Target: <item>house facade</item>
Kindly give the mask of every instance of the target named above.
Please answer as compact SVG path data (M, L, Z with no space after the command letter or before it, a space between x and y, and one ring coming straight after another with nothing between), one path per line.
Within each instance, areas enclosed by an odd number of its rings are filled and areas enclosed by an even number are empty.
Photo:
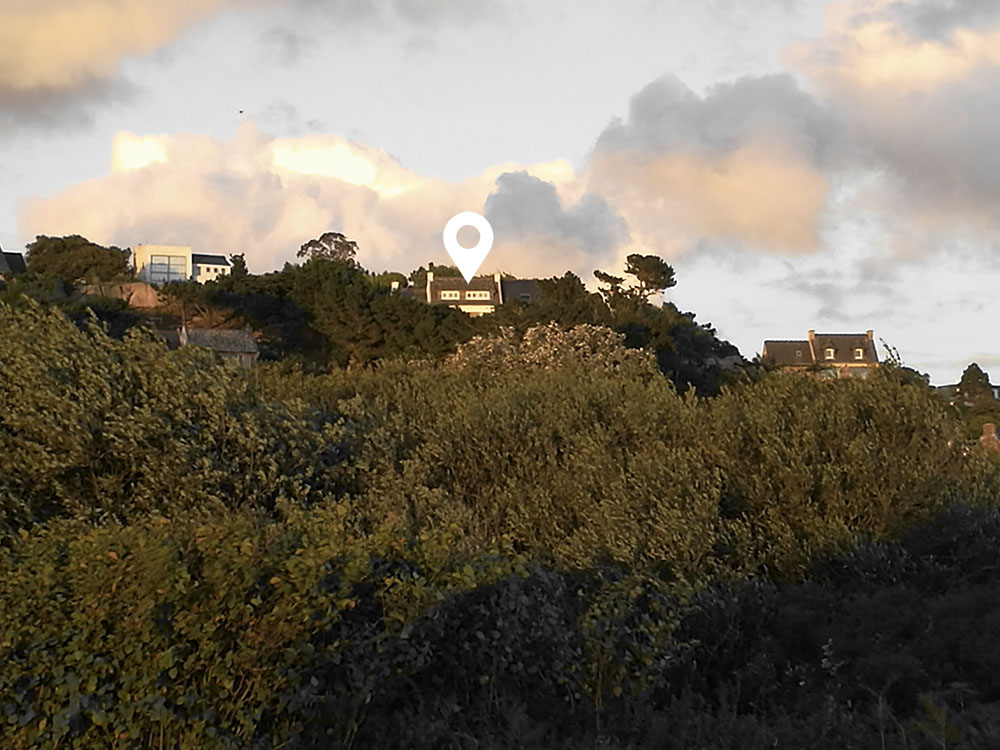
M194 253L190 247L184 246L139 244L133 250L134 265L137 278L153 284L193 280L202 283L216 279L229 273L231 264L225 256L208 254Z
M535 280L505 279L498 273L491 276L475 277L467 283L463 277L436 277L433 271L427 271L424 288L405 288L400 292L428 304L445 305L459 309L474 317L494 312L498 306L513 301L528 303L537 302L541 294ZM395 283L392 289L399 289Z
M801 372L816 373L819 377L827 379L866 377L879 363L872 330L862 333L851 333L823 334L809 329L806 340L764 340L760 358L762 362L778 367L783 372Z

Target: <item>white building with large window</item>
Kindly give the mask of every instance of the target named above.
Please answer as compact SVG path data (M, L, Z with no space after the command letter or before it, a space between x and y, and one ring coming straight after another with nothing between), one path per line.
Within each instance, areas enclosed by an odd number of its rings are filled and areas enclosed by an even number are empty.
M156 245L140 244L133 248L133 256L137 278L154 284L192 280L200 282L210 281L229 273L230 263L225 256L195 253L188 246Z

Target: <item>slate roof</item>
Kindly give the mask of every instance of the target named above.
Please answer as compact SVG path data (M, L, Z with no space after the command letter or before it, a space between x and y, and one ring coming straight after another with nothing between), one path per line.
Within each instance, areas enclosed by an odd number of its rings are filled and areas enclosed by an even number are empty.
M205 347L220 353L255 353L259 351L257 345L252 336L249 328L237 329L197 329L187 328L185 331L188 344Z
M198 254L192 253L192 264L203 265L231 266L229 261L224 255L202 254Z
M778 366L810 366L813 362L808 340L772 340L763 342L762 359Z
M862 364L871 365L879 362L873 340L866 334L827 334L810 332L811 340L765 340L761 353L762 359L780 367L807 366L814 364L825 365ZM827 359L825 351L829 348L833 348L833 359ZM861 349L863 353L861 360L855 357L855 349Z
M26 271L26 266L24 256L19 253L0 251L0 275L17 275Z
M842 364L863 362L868 363L877 363L878 359L874 344L865 334L827 334L815 333L814 338L814 345L817 362L824 363ZM834 359L826 359L825 350L832 347L834 351ZM863 359L858 361L853 353L859 348L863 350Z

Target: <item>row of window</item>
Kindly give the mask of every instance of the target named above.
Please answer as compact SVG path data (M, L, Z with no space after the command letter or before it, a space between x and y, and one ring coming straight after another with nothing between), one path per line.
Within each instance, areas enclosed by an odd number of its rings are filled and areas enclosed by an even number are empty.
M487 291L470 290L465 293L465 300L482 300L489 301L491 298L491 293ZM456 290L442 290L440 293L440 299L445 300L461 300L461 292Z

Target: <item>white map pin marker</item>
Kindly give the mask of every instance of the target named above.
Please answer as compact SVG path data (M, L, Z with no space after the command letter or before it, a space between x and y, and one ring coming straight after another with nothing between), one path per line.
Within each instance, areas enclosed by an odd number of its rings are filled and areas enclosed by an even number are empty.
M443 240L445 248L465 279L469 283L490 251L494 238L491 224L482 216L473 212L466 211L455 215L447 223L443 232ZM473 248L466 248L459 244L457 237L458 231L462 226L473 226L479 231L479 241Z

